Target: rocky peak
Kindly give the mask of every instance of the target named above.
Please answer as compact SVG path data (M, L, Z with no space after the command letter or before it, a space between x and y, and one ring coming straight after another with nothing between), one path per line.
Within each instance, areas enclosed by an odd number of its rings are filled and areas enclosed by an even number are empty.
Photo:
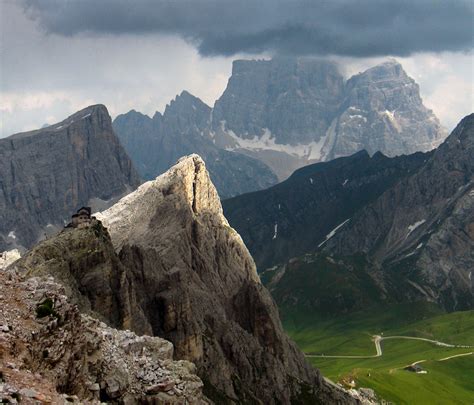
M338 115L332 123L328 133L328 139L325 146L330 150L326 157L330 159L347 155L364 148L371 154L380 151L389 156L394 156L413 153L419 151L428 151L437 147L447 135L432 111L424 107L419 91L419 86L413 79L409 77L398 62L394 60L390 60L354 76L347 81L344 100Z
M446 140L440 147L436 152L436 156L443 154L446 154L449 150L453 151L450 153L463 153L465 156L465 160L469 160L472 155L465 155L464 151L472 151L474 144L474 113L473 113L463 118ZM472 164L472 158L471 161Z
M174 130L180 130L185 131L195 127L201 130L208 129L209 127L211 108L198 98L193 96L188 91L184 91L168 104L163 115L163 121Z
M259 282L253 261L239 235L229 226L222 213L222 207L201 158L192 154L181 160L170 170L154 181L148 182L107 210L97 216L108 227L110 234L100 225L82 229L66 229L58 235L39 244L14 266L31 276L54 275L65 285L65 292L79 306L115 326L163 338L174 343L176 359L194 362L203 381L206 396L219 403L291 404L300 403L305 398L312 403L355 403L348 395L326 383L319 373L306 363L303 355L283 332L276 307L267 291Z
M336 64L328 61L309 58L282 57L269 60L247 61L239 60L234 62L232 75L222 96L216 101L212 116L212 126L217 144L230 150L234 150L262 160L284 181L295 169L308 164L350 155L361 150L367 150L371 155L378 151L388 156L393 156L431 150L440 144L446 133L433 113L424 106L416 82L410 78L396 60L389 60L354 76L345 83Z
M133 244L137 237L143 242L141 231L146 229L155 216L154 208L160 206L166 198L177 199L182 206L194 217L207 216L211 217L222 226L228 226L227 220L225 219L218 194L210 179L204 162L200 156L194 154L182 158L171 168L165 173L154 180L144 183L134 192L125 197L105 212L97 214L97 218L110 228L109 231L115 246L120 249L125 243Z
M350 80L363 80L373 82L382 81L392 79L409 79L409 77L404 70L401 64L395 59L391 58L363 72L353 76Z
M120 144L112 128L110 117L104 105L94 105L77 112L61 122L39 130L17 134L0 140L0 251L21 246L28 248L46 233L50 233L64 225L73 210L83 205L90 205L98 207L110 206L114 199L136 187L140 181L131 161Z
M164 205L170 208L178 206L184 218L188 218L192 222L197 221L209 227L224 229L231 229L224 215L221 203L217 192L209 177L205 164L201 157L195 154L181 158L171 169L155 180L144 183L134 192L128 195L106 211L96 214L97 218L102 221L109 230L115 248L119 250L126 244L132 245L136 244L154 246L159 242L156 238L156 234L152 229L148 237L145 236L146 230L153 228L158 228L162 225L166 227L168 232L172 232L174 226L183 226L182 220L177 224L172 224L169 217L156 219L157 211L162 212ZM240 236L235 232L228 231L226 237L238 246L239 254L243 255L245 263L244 269L246 273L245 277L259 282L255 266Z
M378 65L352 77L348 80L346 88L347 98L345 103L351 106L362 96L365 98L366 103L364 107L366 111L387 111L392 112L399 109L406 110L414 106L418 108L423 105L419 92L419 87L413 79L408 76L401 65L397 61L393 59Z
M113 122L118 123L118 125L125 126L129 128L134 128L138 126L141 127L145 123L151 125L151 121L156 118L151 119L149 116L136 111L136 110L132 109L126 114L119 114Z
M72 131L79 130L91 125L100 130L108 130L111 126L111 119L105 106L100 104L87 107L75 113L64 120L58 123L44 127L40 129L21 133L14 134L7 138L15 142L20 139L45 136L68 129Z

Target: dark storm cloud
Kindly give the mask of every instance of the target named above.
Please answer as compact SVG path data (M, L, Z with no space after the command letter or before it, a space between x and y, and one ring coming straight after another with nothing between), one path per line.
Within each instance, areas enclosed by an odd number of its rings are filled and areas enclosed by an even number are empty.
M70 37L79 33L98 34L137 34L156 33L177 35L194 44L202 55L232 55L243 52L256 54L268 51L280 53L325 55L329 54L362 57L384 55L395 55L404 56L423 51L459 51L471 49L473 44L473 8L471 0L232 0L76 0L24 0L28 15L38 21L46 31Z

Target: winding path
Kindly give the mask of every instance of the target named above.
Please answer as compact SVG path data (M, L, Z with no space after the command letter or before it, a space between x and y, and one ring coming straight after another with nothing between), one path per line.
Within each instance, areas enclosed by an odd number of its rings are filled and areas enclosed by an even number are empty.
M464 345L455 345L442 342L425 338L405 336L388 336L384 337L380 335L371 336L376 349L376 355L361 356L363 355L326 355L322 354L318 355L314 354L305 354L306 357L313 358L333 358L356 359L368 359L372 358L381 357L383 354L381 343L383 340L394 339L417 340L428 342L439 346L451 348L470 348L474 347L474 346ZM447 360L454 357L465 356L473 354L474 352L469 352L471 353L466 353L448 357L440 360L441 361Z

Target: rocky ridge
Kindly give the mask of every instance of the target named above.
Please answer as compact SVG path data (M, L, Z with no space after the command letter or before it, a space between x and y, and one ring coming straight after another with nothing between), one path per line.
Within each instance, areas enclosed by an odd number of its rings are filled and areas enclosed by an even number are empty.
M290 403L356 403L348 394L330 385L306 363L303 355L283 332L276 307L267 291L260 283L253 261L240 237L226 222L216 190L210 180L203 161L199 156L193 155L182 159L170 170L155 180L144 184L106 211L96 215L110 231L110 238L102 226L66 231L40 244L15 265L29 276L54 274L65 286L65 291L80 307L117 327L128 328L140 334L152 334L171 341L175 349L175 358L194 362L204 385L204 394L217 403L253 403L257 404Z
M39 130L16 134L0 140L0 252L14 248L29 248L46 234L51 234L64 226L64 221L68 221L72 211L83 205L93 205L99 210L111 205L113 201L138 186L140 182L139 178L132 164L113 131L110 117L105 106L95 105L79 111L62 122Z
M285 262L291 258L307 253L315 252L331 232L350 218L361 208L373 201L389 188L405 177L410 175L424 164L431 154L417 153L413 155L390 158L378 153L371 157L367 152L363 151L350 156L307 166L298 170L285 181L268 189L235 197L223 201L225 214L231 224L243 238L257 264L259 271Z
M47 403L61 404L72 403L82 403L99 404L105 402L129 404L135 403L202 404L210 403L202 393L203 382L195 375L195 367L190 361L173 361L173 347L171 343L158 337L138 336L129 331L118 331L89 316L80 314L78 308L70 303L62 286L56 283L52 277L44 279L34 278L25 279L11 267L0 272L0 300L2 308L2 316L0 328L0 362L1 366L0 399L5 402L30 404Z

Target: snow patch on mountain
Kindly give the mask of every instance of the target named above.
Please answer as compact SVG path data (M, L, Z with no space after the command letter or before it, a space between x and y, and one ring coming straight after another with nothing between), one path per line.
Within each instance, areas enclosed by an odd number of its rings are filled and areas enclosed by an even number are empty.
M277 238L278 232L278 225L279 224L275 223L274 228L274 234L272 238L273 240Z
M420 226L426 222L426 220L424 219L421 220L416 222L415 223L408 226L408 232L406 236L406 238L416 229Z
M257 151L268 150L286 153L298 157L304 158L310 160L322 160L322 150L325 144L326 137L322 137L317 141L313 141L307 144L299 144L293 145L276 143L275 138L267 127L263 129L264 133L260 136L255 135L253 138L249 139L242 138L236 135L232 130L225 128L226 122L221 120L221 129L235 142L233 146L228 146L225 148L229 151L234 151L237 149L244 149L252 151Z
M345 225L350 219L351 218L349 218L334 228L331 232L327 234L325 240L321 242L318 246L318 248L322 246L335 235L337 231Z

